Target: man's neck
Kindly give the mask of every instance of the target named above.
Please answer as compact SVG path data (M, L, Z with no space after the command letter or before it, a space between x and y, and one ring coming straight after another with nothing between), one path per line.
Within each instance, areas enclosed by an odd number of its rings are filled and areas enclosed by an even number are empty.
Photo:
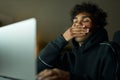
M82 46L83 42L79 42L79 46Z

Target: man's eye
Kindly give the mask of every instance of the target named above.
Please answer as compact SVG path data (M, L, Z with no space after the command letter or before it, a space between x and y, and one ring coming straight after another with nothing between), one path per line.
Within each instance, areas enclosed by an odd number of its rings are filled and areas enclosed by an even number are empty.
M88 18L83 18L83 20L81 21L86 22L91 22L91 19L87 17Z
M89 19L83 19L83 22L91 22L91 20Z
M83 20L83 22L90 22L90 20Z

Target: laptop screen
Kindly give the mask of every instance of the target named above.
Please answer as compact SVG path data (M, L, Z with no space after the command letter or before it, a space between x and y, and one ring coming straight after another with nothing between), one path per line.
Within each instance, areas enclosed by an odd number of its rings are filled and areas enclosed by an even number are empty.
M17 79L28 80L35 80L36 67L34 66L36 65L35 62L35 58L34 54L35 56L36 39L36 22L35 18L31 18L31 19L24 20L16 23L1 27L0 30L0 76L6 76L13 77Z

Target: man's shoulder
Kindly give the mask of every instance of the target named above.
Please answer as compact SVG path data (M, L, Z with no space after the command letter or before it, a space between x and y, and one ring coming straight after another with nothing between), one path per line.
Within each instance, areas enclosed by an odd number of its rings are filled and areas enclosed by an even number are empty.
M103 56L108 58L111 57L111 59L114 53L114 49L110 42L101 42L103 43L99 43L98 48L98 52L103 58Z
M104 42L100 43L100 46L103 46L111 48L113 51L118 50L120 50L120 46L116 43L112 41L108 42Z
M107 50L108 53L107 54L113 53L112 54L115 58L119 58L118 57L120 54L120 46L116 43L112 41L110 42L106 42L100 43L101 47L103 47L103 48ZM108 49L106 49L106 48L107 48Z
M113 45L115 44L112 42L103 42L99 44L101 45L99 46L106 48L104 47L114 49Z

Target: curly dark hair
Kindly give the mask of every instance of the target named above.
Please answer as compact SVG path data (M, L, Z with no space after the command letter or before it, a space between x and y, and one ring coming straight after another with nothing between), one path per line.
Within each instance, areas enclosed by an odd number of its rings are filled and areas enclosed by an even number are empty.
M101 27L103 27L107 25L107 21L106 20L107 16L106 12L105 12L95 4L91 2L86 2L88 3L83 2L85 3L75 5L71 12L71 18L72 22L76 15L78 15L80 13L85 12L90 14L93 19L92 20L94 24L95 28L96 26L100 28Z

